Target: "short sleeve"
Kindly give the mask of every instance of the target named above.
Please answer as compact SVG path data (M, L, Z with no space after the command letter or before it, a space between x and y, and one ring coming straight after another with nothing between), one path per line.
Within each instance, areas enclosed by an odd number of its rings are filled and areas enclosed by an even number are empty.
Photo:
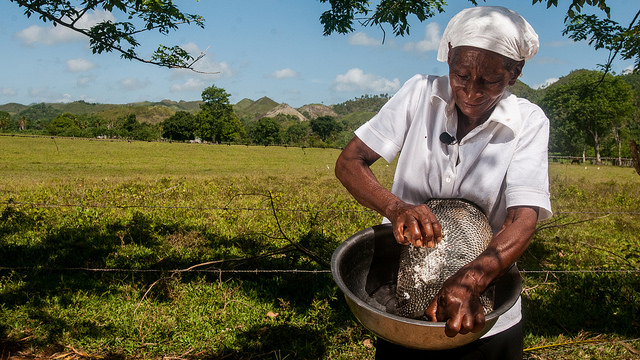
M539 208L538 221L549 219L552 215L549 190L548 169L548 154L549 120L539 107L520 98L523 122L517 146L506 176L506 185L505 195L507 208L515 206L534 206Z
M407 81L400 89L382 108L374 117L355 131L355 135L374 151L388 162L391 162L402 148L420 99L428 82L428 76L422 75L416 75Z

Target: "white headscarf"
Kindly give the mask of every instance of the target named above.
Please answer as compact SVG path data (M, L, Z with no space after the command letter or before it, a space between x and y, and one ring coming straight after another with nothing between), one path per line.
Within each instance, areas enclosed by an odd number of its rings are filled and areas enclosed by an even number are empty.
M452 18L444 31L439 47L437 61L447 62L449 48L448 43L453 48L460 46L470 46L492 51L518 61L531 59L537 52L539 47L538 35L527 21L514 11L503 7L474 7L463 10Z

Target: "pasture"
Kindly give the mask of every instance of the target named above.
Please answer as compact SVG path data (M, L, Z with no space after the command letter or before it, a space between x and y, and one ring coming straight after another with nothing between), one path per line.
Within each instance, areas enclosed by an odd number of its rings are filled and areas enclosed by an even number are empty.
M331 253L342 240L362 229L379 223L381 217L356 203L333 175L337 149L240 146L1 136L0 145L0 358L122 359L373 359L375 336L356 323L327 269ZM550 163L550 179L554 217L540 224L530 247L518 264L524 275L523 303L526 357L534 359L639 359L640 349L640 177L630 168ZM381 182L390 187L395 167L381 160L372 167Z

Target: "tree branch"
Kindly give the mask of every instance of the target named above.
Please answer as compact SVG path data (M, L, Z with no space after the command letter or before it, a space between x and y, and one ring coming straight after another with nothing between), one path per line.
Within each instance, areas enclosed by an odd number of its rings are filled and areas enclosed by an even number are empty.
M85 36L91 40L91 46L94 53L108 52L115 51L120 53L122 58L133 60L162 67L177 69L186 69L203 74L216 74L220 72L207 72L196 70L193 66L206 55L206 50L195 59L185 51L178 47L169 48L161 46L156 52L153 59L146 59L138 56L134 49L138 45L133 36L143 32L157 30L164 34L169 28L175 29L180 25L194 22L203 27L202 17L187 14L169 15L166 20L157 22L146 18L147 27L137 30L132 24L117 22L110 28L104 28L100 35L92 34L92 29L101 24L111 24L105 21L94 26L90 29L77 28L77 24L80 19L87 14L89 10L94 10L102 1L89 1L83 9L62 9L54 8L50 10L46 9L45 5L58 5L24 0L10 0L27 10L25 12L29 17L31 13L37 13L44 22L51 21L54 26L61 26ZM121 10L130 17L136 15L140 18L145 11L131 7L123 2ZM120 40L126 40L132 47L127 49L119 45ZM124 26L126 31L117 30L116 25ZM105 34L113 35L107 39L103 38ZM171 50L171 53L160 51L160 49ZM172 18L185 20L173 22ZM154 13L154 10L148 10L147 13ZM105 7L106 12L111 10ZM59 13L59 17L53 15Z

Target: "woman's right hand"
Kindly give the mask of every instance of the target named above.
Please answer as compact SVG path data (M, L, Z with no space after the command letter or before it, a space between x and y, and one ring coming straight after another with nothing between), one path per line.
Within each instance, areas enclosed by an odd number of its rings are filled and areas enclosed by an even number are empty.
M438 221L427 205L423 204L417 205L412 205L400 201L395 203L388 212L387 218L390 220L393 226L393 233L396 240L399 244L406 245L411 244L417 247L425 247L432 248L443 239L441 224Z

